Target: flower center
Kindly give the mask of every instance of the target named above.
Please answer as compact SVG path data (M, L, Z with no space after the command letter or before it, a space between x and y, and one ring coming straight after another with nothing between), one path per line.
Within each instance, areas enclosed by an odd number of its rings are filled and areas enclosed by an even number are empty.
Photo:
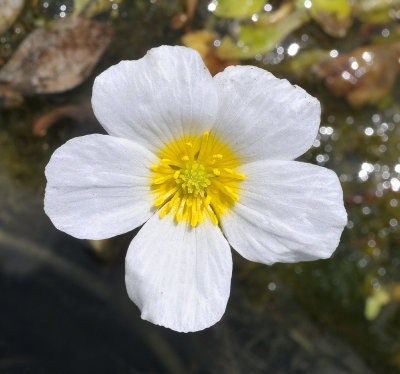
M155 201L154 205L162 207L160 211L160 218L171 212L178 222L184 220L190 222L193 227L202 222L205 216L209 216L214 224L218 225L218 216L224 214L227 208L231 208L233 204L239 200L238 189L239 182L244 179L244 175L235 171L240 165L238 159L227 146L219 141L216 137L206 132L201 136L194 136L184 137L167 145L160 153L160 163L151 167L154 173L152 183L152 187L155 194Z

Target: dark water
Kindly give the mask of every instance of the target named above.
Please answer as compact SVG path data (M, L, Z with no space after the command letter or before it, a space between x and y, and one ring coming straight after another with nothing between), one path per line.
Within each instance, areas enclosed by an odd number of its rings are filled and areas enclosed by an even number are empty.
M96 15L96 19L111 24L115 36L91 75L83 84L66 93L28 96L20 106L0 111L0 296L0 373L230 373L294 373L337 374L398 373L400 364L400 237L399 233L400 145L400 97L398 77L387 95L359 108L354 108L342 97L336 97L322 82L323 78L299 70L293 63L297 59L279 51L307 38L305 50L324 49L348 53L362 45L372 45L388 26L396 40L396 22L373 27L368 40L360 38L361 21L356 21L342 40L323 33L318 25L312 22L293 32L268 54L244 62L262 66L305 87L323 103L322 126L315 145L302 159L334 169L342 182L349 219L339 247L332 259L307 263L268 266L247 262L235 254L231 297L225 315L220 323L202 332L191 334L180 334L142 321L137 308L127 298L124 282L124 256L134 233L96 243L76 239L56 230L43 212L44 168L54 150L71 137L103 131L94 119L79 116L63 118L53 124L44 136L32 135L34 120L54 109L68 105L89 105L93 79L98 73L122 59L139 59L149 48L163 44L179 44L182 36L189 31L187 26L177 29L171 28L171 19L186 8L178 1L132 1L124 0L113 10ZM16 23L0 40L3 59L7 61L23 37L38 23L58 17L60 5L66 5L67 17L73 1L50 1L47 9L42 1L28 2ZM193 30L209 27L223 34L229 33L237 20L217 20L207 9L209 3L200 1L191 25Z

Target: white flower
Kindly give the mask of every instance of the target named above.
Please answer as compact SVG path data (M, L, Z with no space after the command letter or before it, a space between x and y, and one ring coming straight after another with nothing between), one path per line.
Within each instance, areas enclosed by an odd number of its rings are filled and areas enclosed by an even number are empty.
M233 66L212 78L197 52L189 48L164 46L150 50L140 61L124 61L108 69L96 78L93 90L92 104L96 116L109 135L90 135L72 139L55 151L46 169L47 183L44 209L57 228L78 238L103 239L124 233L144 224L130 245L126 258L126 285L129 296L141 310L143 319L179 331L197 331L211 326L223 316L229 295L232 267L231 246L247 259L267 264L278 262L293 262L330 257L337 246L346 220L341 186L336 175L328 169L292 160L310 148L316 136L320 120L320 103L302 89L263 70L252 66Z

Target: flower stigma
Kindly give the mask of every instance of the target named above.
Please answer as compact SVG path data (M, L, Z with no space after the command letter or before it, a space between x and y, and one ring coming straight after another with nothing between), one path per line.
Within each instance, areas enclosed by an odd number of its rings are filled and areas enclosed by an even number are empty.
M239 160L230 149L215 136L206 131L202 136L185 136L167 145L159 154L160 163L151 166L153 173L152 187L155 194L155 207L161 207L160 216L162 218L169 213L173 214L178 223L183 220L189 222L194 227L201 223L206 216L210 217L213 223L217 226L219 221L218 216L225 214L226 210L232 207L235 202L239 201L239 184L241 180L246 179L244 175L236 171L240 165Z

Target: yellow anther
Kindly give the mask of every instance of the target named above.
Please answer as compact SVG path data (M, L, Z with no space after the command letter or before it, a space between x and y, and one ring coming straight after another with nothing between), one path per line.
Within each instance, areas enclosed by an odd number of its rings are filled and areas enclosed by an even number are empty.
M192 167L192 170L198 170L196 169L200 166L199 165L198 163L194 163Z
M182 157L181 160L184 161L189 161L189 157L186 155Z
M180 172L180 170L176 170L173 177L175 178L173 179L178 179L180 175L181 170Z
M214 154L213 153L212 158L217 159L222 159L223 157L223 155L221 154Z
M188 143L184 143L190 148L194 147L192 146L194 145L190 142L186 142Z
M159 171L159 165L153 165L152 164L151 169L156 172L158 169Z
M219 176L221 173L219 169L218 168L214 168L213 171L213 173L217 176Z

